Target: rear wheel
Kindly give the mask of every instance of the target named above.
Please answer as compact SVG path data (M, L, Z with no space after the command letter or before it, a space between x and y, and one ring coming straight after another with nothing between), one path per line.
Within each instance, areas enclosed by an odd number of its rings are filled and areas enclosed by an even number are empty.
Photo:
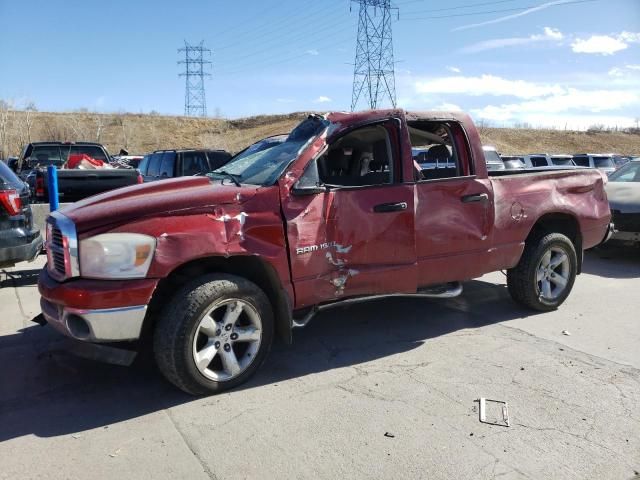
M577 256L574 245L565 235L557 233L538 235L527 242L522 256L517 266L507 271L507 283L509 292L514 300L530 308L541 311L548 311L556 309L565 301L572 289L577 272Z
M256 371L264 360L270 348L273 336L273 316L270 303L262 290L248 280L230 275L213 274L204 276L187 285L177 293L159 318L154 334L154 351L157 364L166 378L185 392L196 395L221 392L244 382Z

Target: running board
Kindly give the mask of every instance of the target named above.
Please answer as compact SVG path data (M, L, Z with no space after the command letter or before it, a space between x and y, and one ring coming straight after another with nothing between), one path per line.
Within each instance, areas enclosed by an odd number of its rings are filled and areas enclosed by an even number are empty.
M292 328L300 328L306 326L316 314L335 307L348 305L367 302L372 300L388 298L399 297L438 298L453 298L459 296L463 290L461 282L448 282L450 283L436 285L419 290L416 294L400 293L349 298L342 300L327 304L313 306L307 314L298 319L293 318Z

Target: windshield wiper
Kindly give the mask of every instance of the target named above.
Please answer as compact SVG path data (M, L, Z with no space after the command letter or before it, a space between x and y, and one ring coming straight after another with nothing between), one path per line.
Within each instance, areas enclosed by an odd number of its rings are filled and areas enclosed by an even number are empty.
M238 175L232 174L226 171L222 170L216 170L210 173L217 174L227 177L227 178L231 179L236 186L241 187L241 182L237 179L241 177Z

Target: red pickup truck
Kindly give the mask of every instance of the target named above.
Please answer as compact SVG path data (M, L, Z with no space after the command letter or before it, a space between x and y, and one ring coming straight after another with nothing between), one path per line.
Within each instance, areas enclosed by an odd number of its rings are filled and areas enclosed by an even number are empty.
M222 391L244 382L262 364L276 334L290 343L292 328L306 324L318 310L349 301L395 294L420 294L438 298L460 294L462 282L496 270L506 270L509 291L516 301L537 310L554 310L566 299L581 268L583 250L604 242L610 232L610 212L604 188L605 177L595 169L496 171L489 177L478 133L469 116L458 113L409 113L397 109L308 116L283 141L258 152L247 150L204 178L183 178L129 187L88 198L50 216L47 231L48 262L39 279L43 320L70 337L90 343L152 340L157 364L166 378L185 391L196 395ZM421 151L422 166L411 154Z

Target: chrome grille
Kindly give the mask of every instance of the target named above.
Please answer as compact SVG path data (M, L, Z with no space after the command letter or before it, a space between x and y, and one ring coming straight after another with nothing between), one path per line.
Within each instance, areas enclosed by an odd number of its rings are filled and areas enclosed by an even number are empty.
M77 257L77 242L75 228L72 221L58 212L53 212L47 220L47 243L48 265L49 272L51 276L58 280L64 280L71 277L79 275L79 271Z

